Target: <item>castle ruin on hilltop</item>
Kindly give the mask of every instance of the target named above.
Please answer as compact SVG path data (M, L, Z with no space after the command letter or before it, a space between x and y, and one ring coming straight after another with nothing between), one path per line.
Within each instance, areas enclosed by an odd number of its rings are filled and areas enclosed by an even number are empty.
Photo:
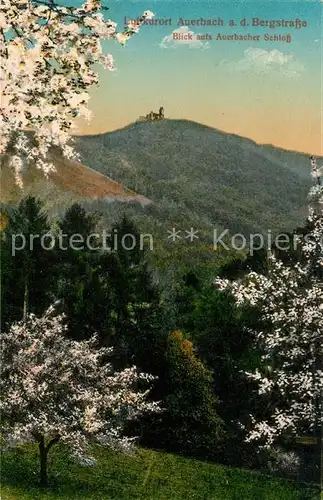
M145 116L140 116L139 119L141 121L153 121L160 120L164 119L164 108L160 106L158 114L157 112L156 114L154 111L152 111Z

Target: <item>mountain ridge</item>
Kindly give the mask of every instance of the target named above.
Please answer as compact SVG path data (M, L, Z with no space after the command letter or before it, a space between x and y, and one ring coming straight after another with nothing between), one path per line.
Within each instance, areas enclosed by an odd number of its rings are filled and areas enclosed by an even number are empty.
M313 154L305 151L299 151L292 149L283 147L272 143L268 143L258 142L256 140L249 137L234 133L226 131L222 129L188 119L181 119L165 118L161 121L168 122L185 123L198 126L207 129L215 131L222 134L242 139L245 141L249 141L257 146L269 148L273 148L287 153L292 153L302 155L309 157ZM134 125L145 123L148 123L140 120L136 120L116 129L115 129L93 134L78 134L73 137L78 139L84 137L98 137L112 134L113 133L128 130ZM323 156L319 156L315 155L317 158L321 158L323 161Z
M312 182L310 176L310 163L308 155L271 146L258 144L251 139L219 130L209 126L188 120L175 120L166 119L154 122L137 121L114 131L101 134L74 136L74 146L84 164L64 159L59 151L51 151L59 171L48 182L38 177L36 189L27 189L24 193L41 193L42 198L50 199L53 210L65 208L75 201L85 204L88 210L99 210L111 220L125 213L133 219L163 230L167 227L195 227L208 233L211 228L218 227L241 233L289 231L302 224L307 214L307 192ZM31 176L36 172L31 169Z
M209 225L218 224L233 231L242 231L290 230L304 220L306 213L306 196L311 181L308 155L273 147L260 145L251 139L217 130L209 126L188 120L173 120L166 119L154 122L134 122L120 129L102 134L83 135L75 137L75 146L86 164L151 199L155 205L167 207L169 212L173 206L177 217L196 218Z

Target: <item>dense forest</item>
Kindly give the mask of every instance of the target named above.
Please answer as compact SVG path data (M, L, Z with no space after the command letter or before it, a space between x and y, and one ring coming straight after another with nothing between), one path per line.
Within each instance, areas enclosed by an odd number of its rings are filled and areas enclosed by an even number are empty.
M76 249L65 245L71 235L81 235L84 241L92 234L98 234L101 218L99 213L90 213L76 203L58 219L52 221L39 200L30 196L21 200L10 212L7 226L2 233L1 272L2 327L5 332L31 314L39 317L53 304L57 314L62 314L69 338L82 342L97 334L100 347L113 347L112 363L115 370L123 370L134 365L141 371L155 376L149 398L161 405L162 412L148 414L128 422L123 432L129 436L139 436L139 443L143 446L224 464L255 469L305 482L318 482L319 465L316 446L301 446L294 437L282 435L271 447L263 447L261 435L258 440L247 440L255 419L262 422L282 396L276 392L260 394L257 383L246 374L265 369L261 346L256 340L254 331L271 331L272 325L262 317L259 304L239 304L232 293L216 286L214 279L235 281L243 279L251 272L269 276L271 263L266 250L259 250L252 256L231 254L230 258L217 265L187 263L183 269L172 277L177 281L168 287L168 280L155 280L165 271L152 267L148 249L140 249L140 231L126 216L108 228L106 247L99 238L95 250L88 248ZM301 262L304 257L300 250L281 251L273 249L273 254L287 264ZM314 433L306 420L298 427L296 438ZM23 248L13 251L13 235L22 235L27 243ZM136 243L131 250L123 248L124 236L130 234ZM311 229L309 223L297 233L308 234ZM50 232L50 244L42 244ZM38 235L30 246L30 235ZM287 399L279 402L283 407L289 404ZM58 236L63 234L64 246ZM111 233L116 240L112 246ZM107 246L113 247L112 251L105 250Z

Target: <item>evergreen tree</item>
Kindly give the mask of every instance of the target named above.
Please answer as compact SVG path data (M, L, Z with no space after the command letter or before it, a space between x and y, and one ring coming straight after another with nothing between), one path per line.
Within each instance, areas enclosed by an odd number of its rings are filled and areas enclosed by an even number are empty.
M64 216L58 223L61 241L58 253L58 259L60 270L60 275L58 285L58 297L61 301L61 308L66 315L70 335L77 340L85 339L105 328L103 318L107 318L107 309L109 305L108 295L105 287L101 285L99 269L99 252L91 249L98 246L97 238L89 236L95 234L98 218L98 214L87 213L79 204L73 204L66 212Z
M152 278L147 261L145 249L142 243L139 231L131 221L124 216L121 221L113 226L107 243L112 250L110 254L103 255L100 260L102 270L106 270L112 295L114 345L118 363L122 365L135 362L139 367L152 373L156 373L156 364L164 352L166 324L165 319L160 303L160 298L157 288L153 285Z
M168 336L165 354L163 370L159 377L158 383L160 390L163 394L161 406L164 410L158 419L151 419L145 429L143 441L152 446L161 447L174 452L211 459L221 457L224 434L223 429L223 423L217 413L211 373L196 355L193 348L192 342L185 338L182 332L176 331Z
M2 282L1 292L2 296L2 321L4 326L9 324L13 321L23 319L30 312L37 314L41 314L53 299L55 292L55 249L56 241L53 234L49 234L50 224L42 203L31 195L21 200L18 206L13 208L10 212L8 225L4 233L1 252Z

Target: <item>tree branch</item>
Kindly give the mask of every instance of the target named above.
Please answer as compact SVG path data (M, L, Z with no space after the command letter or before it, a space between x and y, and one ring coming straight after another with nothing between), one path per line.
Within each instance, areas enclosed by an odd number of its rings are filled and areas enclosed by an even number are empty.
M60 439L60 436L58 435L50 441L47 445L45 449L46 449L46 453L48 453L50 449L51 449L53 445L57 443Z
M31 433L34 438L38 443L42 443L44 440L44 438L42 434L36 431Z

